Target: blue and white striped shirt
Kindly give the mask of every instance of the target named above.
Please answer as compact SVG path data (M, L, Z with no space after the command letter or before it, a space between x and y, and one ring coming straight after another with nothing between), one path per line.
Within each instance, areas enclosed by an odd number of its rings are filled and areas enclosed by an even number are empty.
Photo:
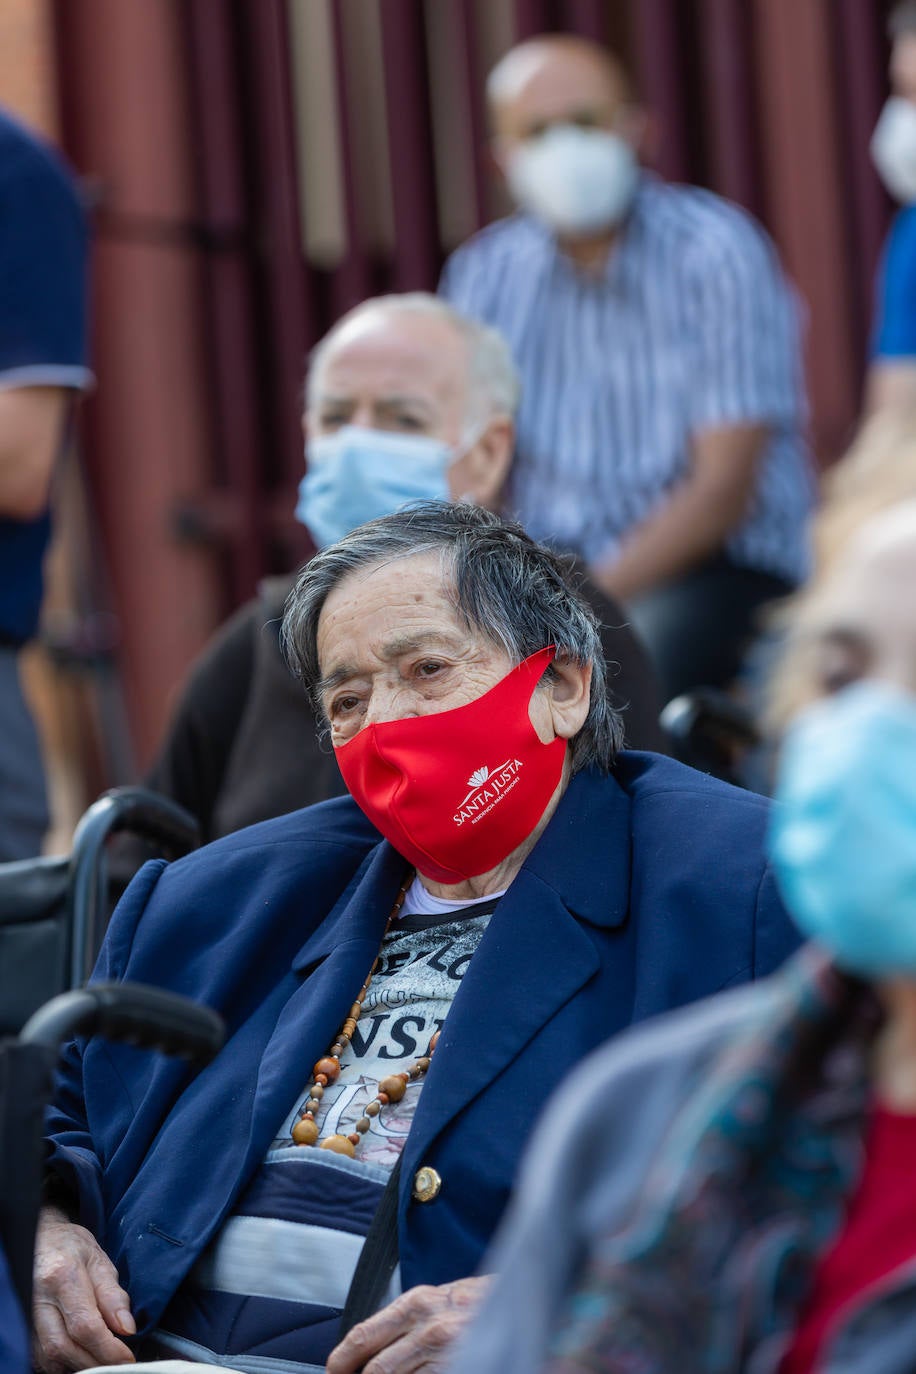
M812 471L804 436L805 412L798 306L769 239L745 211L702 189L665 184L645 174L624 233L600 276L587 277L558 249L550 230L532 217L517 215L484 229L451 256L439 289L457 308L498 328L508 341L524 384L508 505L534 537L554 542L592 563L612 559L625 533L646 519L689 470L691 436L698 431L735 424L767 424L770 434L749 516L727 541L726 553L739 564L799 582L808 569L806 525L813 499Z

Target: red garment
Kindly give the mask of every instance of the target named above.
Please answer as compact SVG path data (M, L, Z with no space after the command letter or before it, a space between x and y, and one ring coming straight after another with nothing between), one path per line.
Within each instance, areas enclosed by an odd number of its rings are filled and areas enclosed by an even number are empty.
M863 1173L850 1205L845 1225L832 1248L823 1256L815 1272L813 1287L792 1343L780 1366L780 1374L808 1374L816 1368L826 1336L830 1335L840 1312L879 1280L916 1256L916 1114L902 1114L878 1106L873 1113L866 1142L866 1155Z

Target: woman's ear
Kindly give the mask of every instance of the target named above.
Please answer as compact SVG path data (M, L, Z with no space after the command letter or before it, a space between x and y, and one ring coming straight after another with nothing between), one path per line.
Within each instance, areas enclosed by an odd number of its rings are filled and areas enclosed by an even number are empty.
M542 742L549 743L555 738L572 739L583 727L589 711L592 668L591 663L583 665L567 659L555 659L532 698L530 711L532 722Z

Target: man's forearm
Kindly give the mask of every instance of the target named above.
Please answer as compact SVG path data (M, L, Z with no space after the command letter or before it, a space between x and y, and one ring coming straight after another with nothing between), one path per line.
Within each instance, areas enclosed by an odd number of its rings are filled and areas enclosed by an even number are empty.
M721 549L729 535L745 518L754 488L758 460L769 432L764 425L747 425L709 431L694 438L691 472L671 491L652 515L627 535L616 558L591 568L592 578L603 591L624 601L681 574Z
M623 544L619 555L614 561L591 570L592 579L608 594L625 601L687 571L720 549L736 523L734 513L730 508L714 509L704 493L694 491L688 481L675 491L665 505L629 535Z
M61 388L37 386L0 390L0 516L23 520L35 518L46 506L54 465L64 434L71 393Z

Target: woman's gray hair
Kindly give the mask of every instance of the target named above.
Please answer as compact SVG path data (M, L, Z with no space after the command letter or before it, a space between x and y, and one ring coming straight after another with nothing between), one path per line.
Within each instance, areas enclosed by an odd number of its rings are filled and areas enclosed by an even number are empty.
M440 552L458 613L468 627L483 634L516 664L548 645L555 645L558 659L592 666L590 705L586 721L569 748L573 773L591 765L608 771L623 741L623 724L609 700L604 657L595 616L574 585L571 562L532 540L519 525L468 503L421 502L362 525L335 544L320 551L303 567L287 600L281 634L284 651L292 671L301 679L319 712L318 685L322 677L317 654L318 621L328 595L350 572L428 552Z

